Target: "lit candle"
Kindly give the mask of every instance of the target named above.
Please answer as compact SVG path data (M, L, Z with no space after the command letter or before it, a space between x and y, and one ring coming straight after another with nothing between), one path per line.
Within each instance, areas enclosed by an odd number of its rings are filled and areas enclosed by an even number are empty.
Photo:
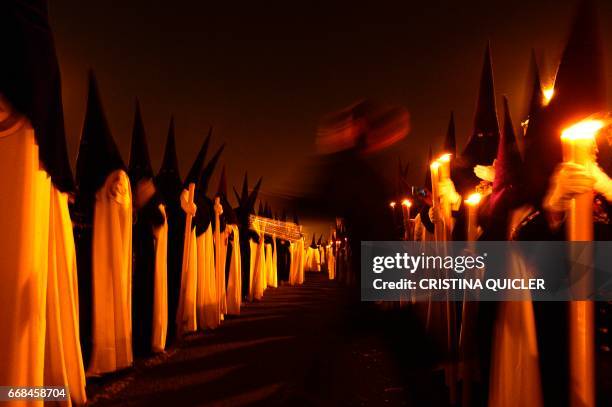
M477 215L479 204L482 197L480 193L473 193L464 201L466 205L467 209L467 241L473 241L477 240L478 236L478 232Z
M452 214L451 203L446 199L441 199L440 205L443 224L444 230L444 240L451 240L452 222ZM451 154L443 154L442 156L438 157L436 161L439 163L439 182L445 182L450 180L450 166Z
M543 101L544 106L548 105L553 97L554 95L554 85L550 86L549 86L542 89L542 93L544 98Z
M570 348L570 406L595 406L594 347L594 307L592 301L571 301L569 308ZM594 165L596 148L595 136L604 127L605 122L601 120L584 120L564 130L561 135L564 161L587 166ZM566 230L568 241L591 241L593 237L593 195L591 190L572 199L567 214ZM584 293L591 293L592 279L582 276L578 284L574 283L573 291L582 289ZM572 251L571 258L575 258L579 254ZM580 257L584 259L584 251ZM571 277L571 281L579 281Z
M432 208L434 208L434 211L440 209L439 194L439 180L440 164L437 160L431 163L430 168L432 184ZM443 229L443 225L439 220L434 223L434 232L435 240L439 241L443 240L444 236Z
M402 202L402 209L404 224L404 240L408 240L411 235L410 224L410 209L412 205L412 202L408 199L404 199Z

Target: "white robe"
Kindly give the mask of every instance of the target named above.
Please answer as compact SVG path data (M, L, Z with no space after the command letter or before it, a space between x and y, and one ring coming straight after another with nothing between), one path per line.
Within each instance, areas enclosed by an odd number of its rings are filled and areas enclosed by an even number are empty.
M267 283L268 287L272 287L277 288L276 277L276 273L274 269L274 260L273 256L274 256L273 248L272 244L265 244L265 260L267 279Z
M215 267L216 273L215 273L217 297L220 317L223 321L223 315L227 313L226 290L226 280L225 276L226 262L228 240L227 235L228 226L226 226L226 230L219 232L219 236L220 242L215 242L214 249L215 247Z
M301 285L302 283L303 285L305 277L304 270L305 272L304 251L304 243L303 239L299 241L298 242L298 246L297 251L298 255L297 264L297 284Z
M317 272L321 272L321 262L320 253L318 248L313 248L309 246L306 250L305 258L304 263L305 261L305 267L306 271Z
M233 234L232 249L232 253L231 257L227 288L227 313L230 315L240 315L240 310L242 298L242 283L241 260L240 244L238 227L235 225L228 225L228 227Z
M250 240L251 257L250 262L251 267L252 283L250 289L250 299L260 300L263 296L264 291L265 259L263 237L258 244Z
M198 262L197 265L198 282L197 287L197 312L199 329L212 329L217 328L221 320L219 310L216 280L214 250L212 224L211 222L206 231L197 237Z
M333 248L334 247L330 246L326 248L326 257L325 255L327 265L328 275L328 276L330 280L334 280L335 278L336 267L335 262L335 258L333 252Z
M154 289L153 318L152 341L152 348L153 352L163 352L165 347L168 322L168 300L167 277L167 258L168 226L167 219L164 205L160 204L159 208L164 217L164 223L158 227L154 229L155 245L155 266Z
M290 262L289 267L289 284L293 286L297 284L298 277L297 275L298 271L297 264L297 257L296 253L297 243L290 242L289 251Z
M177 332L179 337L185 333L195 332L197 328L196 297L197 293L197 284L198 254L195 229L193 226L189 232L189 240L185 235L184 245L189 245L186 251L187 256L183 255L183 261L181 277L181 286L179 298L179 302L176 319L177 327Z
M127 174L121 169L110 174L101 188L97 191L94 213L92 258L93 302L92 335L93 342L91 359L88 374L97 375L129 367L133 362L132 347L131 297L132 267L132 204L129 180Z

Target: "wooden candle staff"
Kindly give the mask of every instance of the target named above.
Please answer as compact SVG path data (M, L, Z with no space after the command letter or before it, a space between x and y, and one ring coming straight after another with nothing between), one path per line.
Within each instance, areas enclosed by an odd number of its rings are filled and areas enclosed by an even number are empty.
M572 301L569 306L570 380L570 405L574 407L583 406L588 407L595 406L594 327L594 306L592 301ZM571 162L588 167L594 165L596 148L595 136L605 125L604 121L598 120L584 120L562 131L561 139L563 147L563 157L565 162ZM593 241L593 195L591 190L572 199L567 212L567 240L572 241ZM582 268L579 276L572 274L573 291L579 290L587 294L592 290L592 273ZM574 259L577 253L571 252L569 257Z

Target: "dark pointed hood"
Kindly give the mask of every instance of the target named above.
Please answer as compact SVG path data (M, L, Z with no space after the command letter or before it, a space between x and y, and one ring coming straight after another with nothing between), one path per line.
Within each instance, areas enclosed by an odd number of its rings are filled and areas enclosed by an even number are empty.
M188 173L184 181L183 187L187 189L190 183L197 184L201 176L202 171L205 161L212 134L212 128L210 128L207 136L203 142L191 168Z
M182 190L182 183L179 170L176 150L175 133L174 118L171 116L169 127L162 163L156 178L156 185L164 201L168 205L178 205L180 194Z
M227 186L226 173L226 169L225 164L222 168L221 173L219 179L219 184L217 190L217 194L218 196L222 196L227 198Z
M113 171L121 169L125 170L125 166L111 133L108 124L102 105L94 73L90 71L89 76L89 82L87 104L76 166L76 177L79 194L92 198L103 185L106 179Z
M74 183L67 152L64 124L60 74L53 37L49 23L46 0L27 1L21 0L2 0L0 4L0 30L3 40L3 58L0 67L0 92L16 111L27 117L32 126L39 149L39 158L43 167L50 176L53 183L58 189L64 192L74 191Z
M529 96L527 105L529 110L526 112L527 118L535 117L535 115L544 107L544 97L540 75L534 50L532 52L529 71L528 94Z
M150 160L148 145L144 128L139 102L135 101L135 112L133 129L129 162L128 167L128 172L132 188L135 188L138 182L143 179L152 179L154 176Z
M323 235L321 234L317 242L317 246L321 246L322 244Z
M456 147L455 126L454 113L455 112L451 111L450 117L448 125L446 137L444 143L443 149L444 153L451 154L456 159Z
M507 98L504 96L503 100L504 112L504 116L503 131L500 140L496 159L495 172L495 177L493 187L494 191L514 185L516 186L520 179L520 173L522 162L511 117Z
M249 213L255 214L254 209L255 205L261 186L263 178L261 176L248 196L248 199L246 203L246 206L249 211Z
M310 247L316 249L317 247L315 239L315 234L313 233L312 239Z
M472 169L476 164L487 165L491 165L496 156L499 137L499 127L496 109L492 62L491 58L490 45L487 44L485 51L484 60L481 74L479 91L474 118L473 131L461 155L462 166Z
M550 177L562 157L560 135L563 129L587 117L606 109L605 93L606 89L602 42L596 13L592 1L584 0L579 7L556 75L554 96L548 105L542 109L540 113L530 120L527 132L525 155L525 165L528 192L534 204L539 205L548 187Z
M426 166L425 183L424 188L431 191L432 185L431 170L430 166L433 160L433 155L431 145L429 148L428 156L428 160Z
M222 153L224 151L225 145L222 145L211 159L207 164L205 168L201 171L201 175L199 180L198 189L198 193L205 195L206 193L216 167Z

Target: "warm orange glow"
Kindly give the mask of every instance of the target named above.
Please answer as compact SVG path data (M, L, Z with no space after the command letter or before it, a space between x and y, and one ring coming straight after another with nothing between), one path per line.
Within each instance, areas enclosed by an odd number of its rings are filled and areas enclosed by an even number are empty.
M553 97L555 92L554 91L554 86L548 86L550 87L545 87L542 91L544 98L544 105L548 105L551 100Z
M577 123L563 130L561 136L562 141L569 142L580 140L593 140L596 136L599 131L605 126L605 122L602 120L594 120L588 119Z
M389 205L391 208L395 208L396 204L396 203L395 201L391 201Z
M402 202L402 205L409 208L412 206L412 202L408 199L404 199Z
M475 206L479 204L482 198L482 195L479 193L474 193L470 195L469 196L465 201L466 204L471 206Z
M434 171L438 170L441 164L437 161L433 161L430 166L433 171L434 169Z
M440 162L441 163L445 163L450 162L451 156L451 154L443 154L442 156L438 157L436 161Z

